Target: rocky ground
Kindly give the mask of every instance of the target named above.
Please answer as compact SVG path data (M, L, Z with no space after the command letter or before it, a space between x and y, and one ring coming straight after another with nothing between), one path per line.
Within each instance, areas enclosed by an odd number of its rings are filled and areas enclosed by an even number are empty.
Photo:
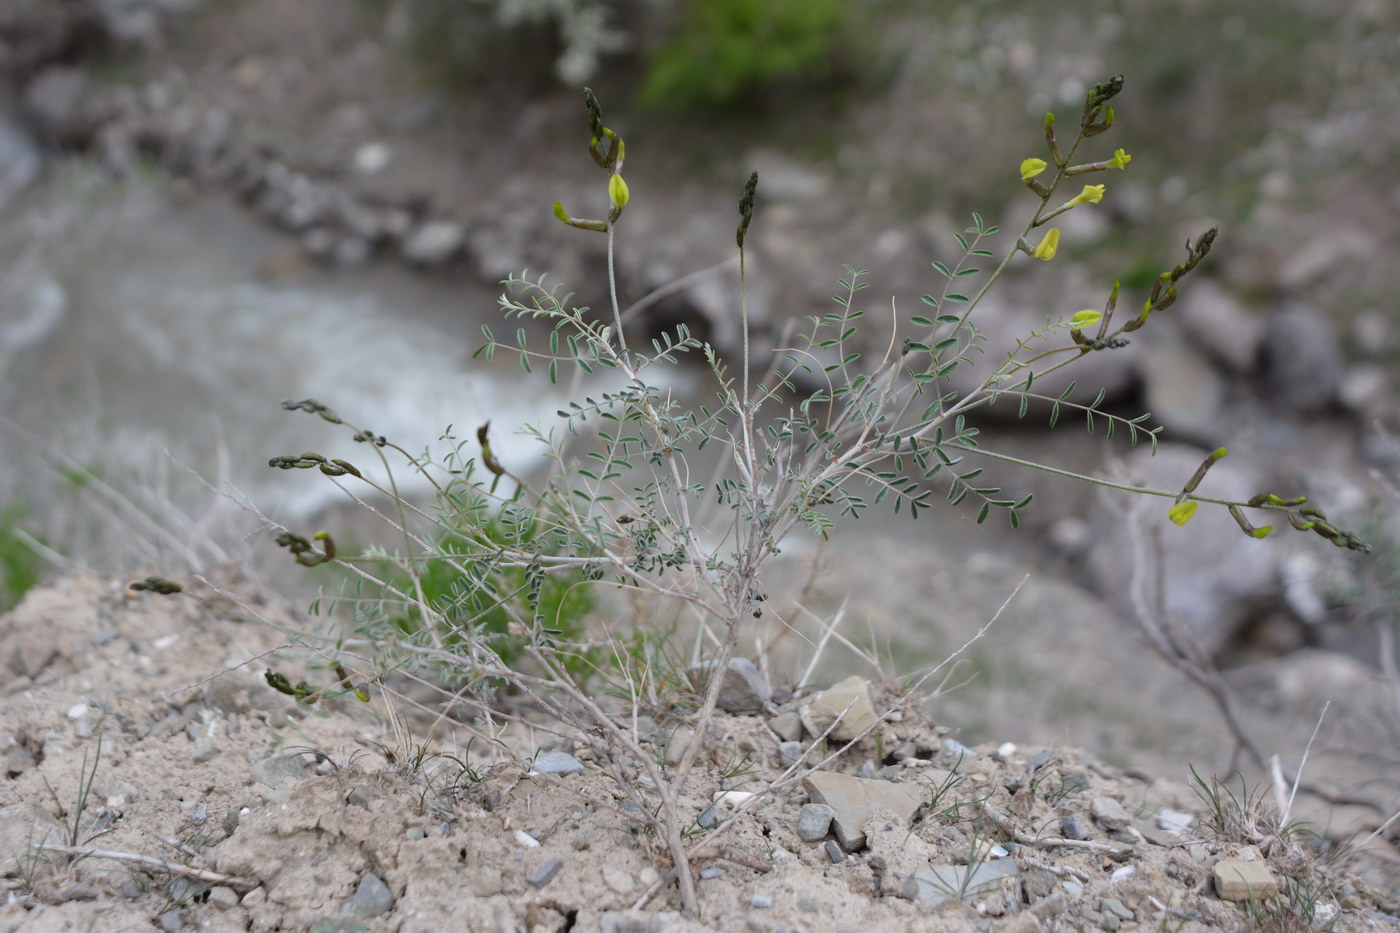
M1336 848L1389 813L1300 800L1329 857L1261 819L1213 816L1188 784L1187 761L1225 772L1230 742L1208 704L1126 627L1127 521L1120 507L1085 492L1056 488L1018 545L985 539L953 559L894 529L834 551L812 603L830 619L847 600L900 658L947 653L988 617L1028 565L1038 577L972 660L973 686L896 713L852 753L752 807L700 863L701 918L685 918L664 879L666 854L630 815L636 804L583 748L516 730L490 752L381 695L301 707L266 686L265 668L313 677L292 633L308 624L278 598L229 578L241 606L192 583L208 600L137 593L110 579L69 576L0 620L1 862L4 929L683 929L826 930L870 920L897 929L1233 929L1247 922L1347 930L1394 925L1397 855L1382 838L1359 860ZM528 266L587 284L600 250L548 216L551 201L586 204L598 186L578 143L583 121L573 92L446 94L407 77L394 27L336 0L112 3L9 0L0 9L0 206L16 204L44 169L84 159L118 179L157 175L173 201L230 197L286 238L257 268L262 280L288 284L390 264L477 288ZM1399 84L1385 81L1387 8L1360 3L1335 28L1346 42L1322 124L1285 110L1220 176L1261 178L1238 225L1171 320L1092 374L1120 402L1152 411L1182 443L1120 464L1145 480L1172 484L1226 433L1233 452L1211 478L1240 491L1321 492L1353 516L1365 516L1400 459L1393 437L1395 323L1378 301L1390 287L1376 249L1396 232L1378 178L1395 126L1373 120ZM840 150L830 160L672 124L658 137L628 119L631 247L620 258L625 298L725 260L732 242L734 196L721 180L760 168L765 202L753 239L753 308L772 340L790 319L822 309L841 262L870 264L885 290L916 297L960 221L929 207L951 171L1025 155L985 126L992 104L971 93L925 102L925 82L907 77L843 125L883 145L808 144ZM1367 629L1328 624L1353 612L1328 588L1338 565L1309 541L1257 547L1206 515L1164 546L1170 607L1215 654L1241 666L1229 674L1260 743L1296 762L1324 701L1335 701L1307 774L1342 796L1394 799L1394 755L1383 724L1393 704ZM807 739L822 691L769 671L779 692L756 710L721 715L685 806L702 827L778 775ZM1005 53L976 65L1009 76L999 93L1044 104L1039 64L1014 18L935 30L913 63L983 41ZM1044 322L1043 295L1099 296L1096 256L1083 255L985 305L982 326L1003 343ZM1187 235L1225 208L1125 178L1110 219L1086 214L1074 234L1108 255L1122 229L1161 209ZM657 305L657 324L687 319L732 348L732 266L720 266ZM0 321L0 351L36 346L54 316L38 298ZM1083 436L1010 431L1004 450L1077 465ZM662 758L683 717L650 709L635 726ZM884 710L897 698L869 668L854 685L821 684ZM1094 54L1060 70L1071 83L1117 65ZM122 859L31 847L35 842L102 849ZM1236 798L1265 812L1251 782Z
M391 729L387 695L300 705L266 685L268 668L296 677L304 660L271 622L298 630L296 615L232 579L208 599L138 592L115 581L79 576L36 591L0 622L0 652L8 675L0 700L5 778L0 787L0 930L434 930L830 930L868 922L907 930L1238 929L1253 920L1265 929L1394 929L1400 903L1380 872L1340 853L1322 859L1278 821L1270 794L1218 789L1219 810L1184 782L1108 766L1078 748L987 743L966 748L917 703L899 708L901 697L857 676L822 690L774 693L752 673L726 701L682 805L697 834L747 806L730 828L699 850L699 918L680 915L663 848L634 817L650 799L645 776L623 765L635 785L624 789L584 746L542 740L533 730L508 730L494 749L453 743L451 723L438 740L413 732L412 709ZM786 771L849 705L830 740L852 737L884 712L875 732L845 755L757 802L747 799ZM666 762L689 728L683 714L649 709L636 719L619 706L618 717Z

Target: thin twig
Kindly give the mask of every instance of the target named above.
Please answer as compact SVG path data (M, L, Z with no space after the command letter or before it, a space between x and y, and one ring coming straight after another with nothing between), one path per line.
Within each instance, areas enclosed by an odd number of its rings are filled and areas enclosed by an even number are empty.
M97 858L121 861L136 864L155 871L231 887L255 888L261 882L178 864L158 858L136 854L79 846L73 846L43 843L35 843L32 848L42 851L88 858Z

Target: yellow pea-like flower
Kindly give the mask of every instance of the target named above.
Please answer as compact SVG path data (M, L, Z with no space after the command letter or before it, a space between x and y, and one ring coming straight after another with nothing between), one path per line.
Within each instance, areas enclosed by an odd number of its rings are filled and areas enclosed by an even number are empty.
M1023 182L1028 181L1045 171L1048 165L1044 160L1037 158L1027 158L1021 162L1020 167L1021 179Z
M1082 189L1081 193L1066 203L1066 207L1072 207L1087 203L1097 203L1101 201L1106 190L1106 186L1102 184L1097 185L1087 185Z
M1121 147L1115 150L1111 159L1107 160L1109 169L1122 169L1132 160L1132 156L1124 151Z
M1099 310L1087 309L1075 313L1070 319L1069 323L1071 328L1077 330L1090 325L1097 323L1102 320L1103 314Z
M1045 234L1041 241L1031 253L1034 258L1047 261L1053 259L1056 253L1060 237L1060 229L1051 227Z

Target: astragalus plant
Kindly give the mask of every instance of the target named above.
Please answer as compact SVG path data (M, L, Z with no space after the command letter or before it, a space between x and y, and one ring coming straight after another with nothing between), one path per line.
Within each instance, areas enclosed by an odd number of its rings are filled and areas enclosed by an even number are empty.
M1101 309L1046 308L1046 328L1011 347L988 347L975 319L979 304L1012 263L1054 259L1062 235L1052 222L1070 210L1087 210L1108 195L1108 185L1082 182L1124 170L1132 157L1120 149L1096 158L1080 155L1115 125L1110 101L1123 86L1120 76L1091 89L1071 133L1061 137L1052 114L1044 119L1045 158L1026 158L1018 170L1034 201L1019 229L1007 236L975 214L950 261L931 264L941 287L898 316L897 334L873 360L856 348L865 273L849 267L831 313L809 317L799 344L765 360L750 360L744 258L746 233L761 217L757 174L742 190L736 235L741 283L732 311L744 323L741 359L728 360L682 327L641 345L619 301L614 261L630 195L623 173L626 147L586 92L590 155L606 178L609 211L603 219L581 219L555 203L554 216L585 234L606 237L609 307L599 314L575 304L565 286L526 272L508 279L500 310L520 327L505 341L488 326L479 355L511 354L526 373L568 385L571 399L553 424L529 427L549 465L546 471L497 460L485 425L440 463L407 452L370 431L354 429L377 457L376 470L310 454L275 459L273 466L320 469L352 494L361 482L386 495L391 507L364 501L395 529L391 546L352 558L288 532L281 538L302 564L338 561L366 584L354 602L361 633L373 646L370 677L406 670L440 685L446 714L486 734L513 715L494 701L503 690L525 695L549 728L586 747L616 775L663 847L684 909L697 909L687 838L697 814L681 800L699 757L724 678L704 673L729 670L741 635L765 609L764 566L799 525L824 536L838 521L884 503L914 519L940 497L954 507L971 498L979 523L996 513L1015 526L1030 500L979 482L979 458L1004 461L1167 500L1161 517L1184 525L1201 503L1229 509L1247 535L1267 535L1244 512L1253 508L1350 548L1364 547L1304 501L1265 493L1247 501L1223 500L1197 491L1220 449L1176 490L1137 488L1010 457L987 447L967 416L993 403L1048 407L1052 421L1071 412L1132 442L1156 444L1158 429L1081 401L1037 391L1043 377L1094 353L1124 352L1130 335L1171 309L1182 281L1208 256L1217 231L1205 231L1126 313L1114 282ZM654 693L658 654L602 640L564 606L561 589L610 587L686 610L709 640L682 670L698 671L691 738L671 766L644 749L626 716L595 696L588 674L624 683L637 703ZM708 367L720 387L713 403L692 408L673 398L660 371L689 356ZM439 494L436 509L420 509L397 493L390 454L430 479ZM993 361L971 391L953 391L948 376L977 357ZM309 400L287 404L339 423L339 415Z

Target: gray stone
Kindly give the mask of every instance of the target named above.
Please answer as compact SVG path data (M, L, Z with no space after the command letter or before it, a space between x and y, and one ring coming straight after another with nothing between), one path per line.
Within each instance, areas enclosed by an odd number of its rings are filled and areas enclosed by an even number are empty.
M208 903L221 910L230 910L239 905L239 897L236 891L224 886L217 886L209 890Z
M884 808L892 811L901 819L907 821L919 807L928 801L928 788L920 786L857 778L842 774L818 771L803 779L803 784L812 802L829 805L836 813L832 823L837 839L845 851L854 851L864 845L865 837L862 826L876 809Z
M771 700L772 689L750 660L735 657L729 661L728 668L721 686L717 703L720 708L728 712L751 712L759 710ZM691 669L701 686L707 682L713 667L713 662L704 662Z
M43 160L38 145L18 120L11 118L12 107L4 94L0 94L0 214L13 198L29 187L38 176L43 166Z
M431 220L423 223L409 234L402 246L402 255L405 260L416 265L430 266L443 264L455 258L461 252L466 240L466 230L460 223L452 220Z
M692 729L683 726L678 727L666 734L665 745L665 760L668 765L673 766L679 765L694 734Z
M1011 878L1020 873L1016 863L1010 860L996 860L970 865L955 865L923 866L915 870L903 886L902 895L909 900L934 906L949 900L956 900L965 896L983 893L989 888L1003 879Z
M1258 363L1259 350L1264 334L1264 323L1261 316L1250 310L1210 279L1202 279L1190 283L1170 313L1180 321L1182 329L1195 345L1236 373L1244 375L1253 372Z
M1068 905L1064 894L1057 892L1033 903L1030 907L1030 912L1042 920L1056 916L1065 911Z
M1244 901L1261 902L1277 896L1279 888L1278 883L1264 862L1258 860L1224 859L1215 864L1212 873L1217 893L1222 899L1239 902Z
M816 803L807 803L800 808L796 823L796 831L799 838L805 842L815 842L824 838L830 830L830 825L836 814L835 809L828 805Z
M185 911L181 909L174 909L166 912L158 916L155 922L157 927L164 933L179 933L185 928Z
M1136 918L1133 912L1124 905L1121 901L1116 898L1103 898L1100 904L1100 909L1105 912L1110 913L1122 920L1130 921Z
M845 860L845 856L840 847L835 841L828 840L824 846L829 859L834 864L839 864Z
M1226 393L1225 382L1205 356L1185 341L1160 338L1143 344L1138 361L1144 384L1144 408L1152 413L1154 423L1161 423L1174 438L1210 445L1217 442Z
M1072 840L1085 840L1090 837L1090 833L1081 820L1075 816L1068 816L1063 819L1060 826L1061 834L1064 838Z
M771 909L775 899L770 895L754 895L751 900L751 907L755 909Z
M774 733L784 742L794 742L800 740L802 736L802 724L799 716L795 711L789 710L771 719L768 724Z
M558 874L564 865L564 861L560 858L553 858L526 876L526 882L537 888L542 888L549 884Z
M1106 796L1095 796L1091 802L1091 816L1104 828L1110 831L1121 830L1127 827L1131 821L1131 817L1119 802Z
M584 772L584 765L571 755L561 751L551 751L538 754L533 763L534 770L544 773L565 776Z
M814 698L802 711L807 728L818 736L835 722L830 734L830 739L840 742L850 741L876 723L876 715L870 696L869 682L858 676L853 676L834 685Z
M787 741L781 743L778 748L780 766L784 768L790 767L801 759L805 750L803 743L796 741Z
M723 876L727 872L722 868L717 866L713 866L704 869L699 872L699 878L707 880Z
M360 917L373 917L380 916L392 910L395 902L394 896L382 879L372 873L367 873L361 878L349 907L350 912Z
M24 87L23 100L25 108L44 134L58 143L72 142L86 130L81 111L88 84L87 74L75 68L62 66L50 66L39 73Z
M1187 527L1175 527L1167 519L1168 499L1159 505L1145 504L1140 520L1144 534L1152 528L1162 528L1162 572L1167 580L1189 580L1191 584L1166 587L1166 612L1193 634L1210 656L1222 650L1241 626L1257 615L1257 606L1276 598L1283 551L1245 535L1223 507L1203 505ZM1098 545L1090 551L1087 563L1092 580L1118 609L1130 618L1135 609L1124 581L1132 578L1134 557L1121 508L1097 498L1089 513ZM1141 447L1124 457L1125 475L1134 482L1155 488L1180 489L1198 468L1210 451L1175 443L1161 443L1155 455ZM1268 485L1261 473L1236 454L1215 462L1202 484L1201 493L1228 499L1247 500Z
M52 903L57 905L73 901L88 901L95 900L99 894L98 890L92 885L87 883L76 883L66 888L54 896Z
M303 777L305 770L305 760L300 754L291 756L274 756L256 761L250 769L252 778L274 789L296 782Z
M1343 369L1341 353L1335 333L1326 317L1314 310L1295 306L1273 313L1268 317L1260 354L1265 386L1274 405L1295 414L1313 414L1326 408L1337 398Z
M191 752L191 758L194 763L206 763L219 755L220 751L217 744L213 742L204 742L196 746Z
M371 791L364 785L358 785L349 792L346 798L346 803L350 805L356 805L370 810L370 805L373 798Z

